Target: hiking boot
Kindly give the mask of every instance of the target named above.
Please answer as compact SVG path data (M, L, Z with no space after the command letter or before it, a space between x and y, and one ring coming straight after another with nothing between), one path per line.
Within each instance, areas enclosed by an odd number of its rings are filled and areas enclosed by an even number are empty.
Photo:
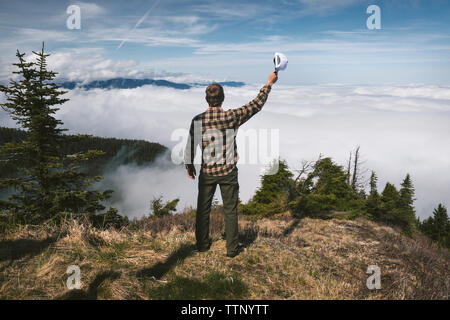
M205 252L209 250L211 246L211 241L210 241L207 246L198 246L197 244L197 248L196 251L201 252Z
M233 252L231 253L227 253L226 256L230 258L233 258L240 254L243 250L244 252L244 247L241 245L239 245L237 249Z

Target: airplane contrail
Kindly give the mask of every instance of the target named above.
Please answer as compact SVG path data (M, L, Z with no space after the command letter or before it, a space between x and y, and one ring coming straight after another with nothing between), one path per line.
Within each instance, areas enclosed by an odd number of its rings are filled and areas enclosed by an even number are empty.
M162 1L160 0L156 0L153 4L151 8L144 14L144 16L139 19L135 25L128 33L129 34L135 30L147 17L152 10ZM115 50L120 49L127 40L128 39L124 39Z

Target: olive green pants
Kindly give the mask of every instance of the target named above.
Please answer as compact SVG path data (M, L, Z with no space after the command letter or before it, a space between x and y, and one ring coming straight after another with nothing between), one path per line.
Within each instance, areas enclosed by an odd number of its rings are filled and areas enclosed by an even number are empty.
M236 167L232 172L224 176L213 176L200 173L198 187L198 195L196 219L196 234L197 248L200 250L207 250L211 243L209 236L210 215L212 200L217 186L219 184L223 202L227 253L230 254L234 253L238 247L238 219L237 215L239 187L238 180L238 171Z

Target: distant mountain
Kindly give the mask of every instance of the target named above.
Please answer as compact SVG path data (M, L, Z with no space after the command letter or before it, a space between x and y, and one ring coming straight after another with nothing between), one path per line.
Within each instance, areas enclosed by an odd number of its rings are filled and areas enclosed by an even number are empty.
M87 90L99 88L102 89L130 89L140 87L146 85L152 85L164 87L168 87L176 89L182 89L182 90L197 86L204 86L208 83L178 83L165 80L145 79L112 78L114 79L100 80L95 80L85 84L83 84L80 82L72 81L64 82L60 84L63 88L71 90L77 88L81 88ZM240 87L246 84L242 82L230 81L223 82L217 82L224 86L236 87Z
M65 82L61 84L63 88L68 89L73 89L77 87L88 90L97 88L106 89L128 89L140 87L146 85L153 85L158 86L169 87L177 89L188 89L192 87L189 84L177 83L164 80L142 79L112 78L114 79L102 80L95 80L90 82L86 84L82 84L78 82L70 81L72 82Z

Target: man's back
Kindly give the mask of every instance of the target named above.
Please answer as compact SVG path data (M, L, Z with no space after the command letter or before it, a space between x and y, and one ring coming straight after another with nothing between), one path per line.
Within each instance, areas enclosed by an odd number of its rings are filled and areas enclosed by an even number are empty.
M194 117L191 123L188 142L186 149L185 158L186 163L192 164L194 159L197 146L201 143L202 155L202 172L209 175L218 176L229 174L236 166L238 159L237 147L235 139L238 128L247 121L254 115L261 110L266 101L271 90L271 85L265 85L260 91L256 98L244 106L235 109L223 110L221 106L211 106L204 112Z

